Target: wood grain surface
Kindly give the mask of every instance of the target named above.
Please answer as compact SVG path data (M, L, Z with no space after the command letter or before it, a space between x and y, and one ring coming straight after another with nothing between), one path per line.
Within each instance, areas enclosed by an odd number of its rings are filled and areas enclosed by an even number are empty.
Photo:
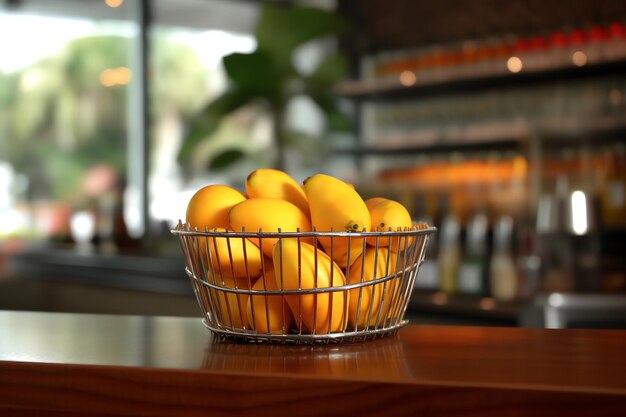
M76 415L215 416L315 415L334 416L358 415L481 416L523 415L626 416L626 335L623 331L407 326L395 337L350 345L312 347L242 344L221 341L212 337L196 319L164 317L109 316L10 312L0 312L0 415L72 416Z

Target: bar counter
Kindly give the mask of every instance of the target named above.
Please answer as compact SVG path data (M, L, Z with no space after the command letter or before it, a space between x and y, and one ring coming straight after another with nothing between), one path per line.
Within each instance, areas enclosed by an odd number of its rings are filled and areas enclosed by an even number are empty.
M305 346L234 343L213 337L197 318L163 317L0 311L0 415L82 416L129 415L164 416L227 416L242 415L363 416L367 415L414 416L490 416L515 415L626 416L626 332L618 330L559 330L407 325L396 336L355 344Z

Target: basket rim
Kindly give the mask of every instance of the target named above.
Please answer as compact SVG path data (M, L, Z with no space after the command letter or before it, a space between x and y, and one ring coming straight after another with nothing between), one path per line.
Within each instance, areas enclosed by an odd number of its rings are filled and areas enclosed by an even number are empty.
M349 231L298 231L294 232L290 231L264 232L260 228L258 232L250 232L243 229L241 232L228 230L222 231L218 231L218 227L211 230L207 227L204 231L198 229L197 227L192 229L189 223L183 223L179 220L176 228L170 230L171 234L181 236L225 237L246 238L271 238L326 237L375 237L379 236L386 237L416 236L429 235L437 231L437 227L429 226L425 228L417 228L415 223L413 228L408 230L368 231L355 232Z

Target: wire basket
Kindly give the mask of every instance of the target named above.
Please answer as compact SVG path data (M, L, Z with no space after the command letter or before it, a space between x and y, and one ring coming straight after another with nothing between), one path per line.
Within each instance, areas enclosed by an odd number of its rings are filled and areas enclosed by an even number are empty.
M200 231L180 222L171 232L178 237L186 261L186 270L202 313L205 326L218 336L238 341L307 344L357 342L394 334L408 322L404 317L420 264L423 260L429 235L437 229L420 223L405 231L365 232L238 232L221 229ZM267 254L269 248L273 248L271 259Z

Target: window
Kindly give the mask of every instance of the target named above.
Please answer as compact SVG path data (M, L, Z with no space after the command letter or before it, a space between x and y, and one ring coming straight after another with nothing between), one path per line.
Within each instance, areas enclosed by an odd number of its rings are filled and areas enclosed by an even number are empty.
M65 1L33 1L12 7L4 6L0 9L0 98L0 236L18 233L32 236L65 237L69 235L72 216L81 223L86 234L95 223L94 211L115 197L114 192L117 185L124 182L127 167L126 152L128 137L128 87L135 77L130 62L130 46L138 30L129 7L110 8L102 1L89 1L93 13L75 15L87 9L84 4L75 8Z
M251 33L259 11L256 3L209 0L149 1L152 20L148 34L148 71L144 74L137 64L140 44L142 0L34 0L0 5L0 38L20 40L0 43L0 238L12 235L91 241L94 235L111 237L119 220L121 201L126 205L124 230L139 236L142 232L142 223L151 225L171 224L183 215L190 194L199 184L213 182L232 182L232 177L208 177L204 162L227 142L251 149L266 146L262 141L249 139L256 136L249 128L264 117L253 110L239 112L225 123L217 139L201 150L197 158L182 166L175 160L186 124L199 108L224 88L225 79L220 58L229 53L250 51L256 47ZM141 82L145 75L148 81L148 126L142 125ZM146 141L148 172L136 167L143 162L137 152ZM137 187L137 174L146 188L148 201L144 202ZM145 223L139 207L145 203L149 217Z

